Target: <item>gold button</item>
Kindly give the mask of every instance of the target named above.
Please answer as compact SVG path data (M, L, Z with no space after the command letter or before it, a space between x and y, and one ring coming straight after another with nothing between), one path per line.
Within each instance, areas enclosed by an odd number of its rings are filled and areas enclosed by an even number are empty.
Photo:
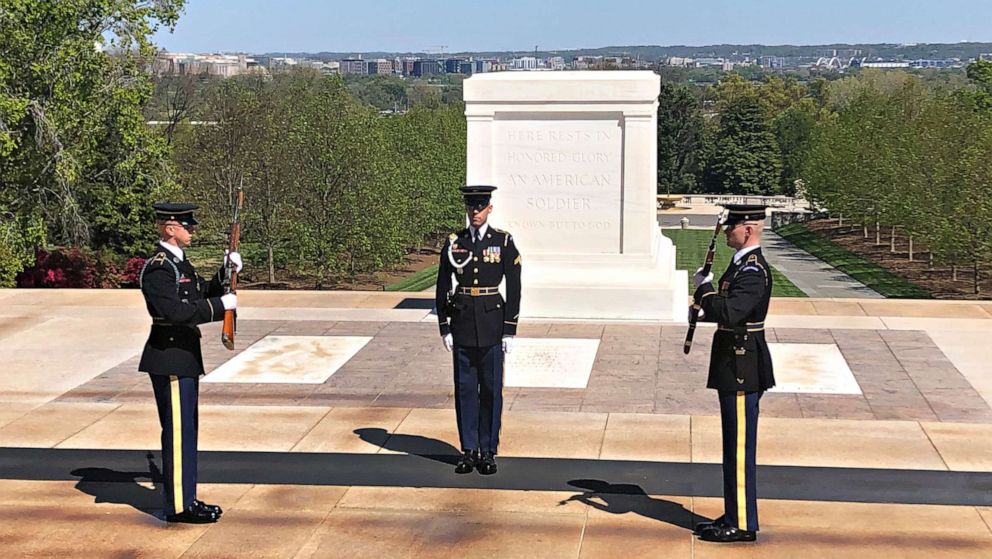
M477 262L479 259L478 257L474 257L474 259L473 260Z
M476 280L473 280L473 284L478 284L478 279L474 279Z
M474 268L473 271L476 273L478 273L479 269L478 268Z

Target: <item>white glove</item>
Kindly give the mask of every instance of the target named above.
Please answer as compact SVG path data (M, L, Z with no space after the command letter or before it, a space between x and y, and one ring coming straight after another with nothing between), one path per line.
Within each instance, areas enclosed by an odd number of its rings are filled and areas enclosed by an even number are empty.
M504 354L508 354L512 353L513 343L513 336L503 336L502 341L502 347Z
M690 322L691 324L693 313L693 309L691 305L688 310L687 318L688 322ZM702 320L704 316L704 311L701 307L698 312L697 319L698 320Z
M449 352L452 351L453 345L453 337L450 333L442 337L442 341L445 349Z
M221 301L225 310L233 310L237 308L237 295L233 293L229 293L221 296Z
M699 268L696 272L693 277L694 286L697 288L704 284L713 282L714 277L711 271L705 276L702 275L702 268Z
M243 261L241 256L239 252L230 252L229 249L225 249L225 259L231 263L235 265L235 271L240 273L243 268Z

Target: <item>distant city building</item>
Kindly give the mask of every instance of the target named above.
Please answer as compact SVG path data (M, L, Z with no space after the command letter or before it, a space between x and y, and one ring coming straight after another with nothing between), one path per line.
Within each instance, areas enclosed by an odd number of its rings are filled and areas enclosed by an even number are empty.
M414 65L417 59L413 58L403 58L397 67L398 72L405 76L412 76L414 71Z
M988 61L992 61L992 53L984 53L986 54L981 54L978 56L978 60Z
M461 73L461 64L466 60L454 58L444 60L444 70L446 73L450 73L454 74Z
M211 75L225 78L243 74L265 71L264 67L260 66L257 61L244 54L210 54L206 55L187 53L160 53L152 65L152 71L158 75Z
M724 58L719 58L706 57L702 58L696 58L697 66L723 66L726 61Z
M326 75L335 74L340 73L340 63L336 61L304 60L299 62L298 66L312 68Z
M911 68L933 68L937 69L956 68L960 68L964 66L964 63L959 59L954 58L950 59L918 59L909 62Z
M759 58L759 63L761 67L770 69L783 68L786 66L786 60L784 57L772 56L763 56Z
M377 60L371 60L367 61L365 71L364 73L371 75L389 75L393 73L393 65L392 61L384 59L379 59Z
M360 57L356 58L349 58L339 61L340 66L339 66L341 74L364 74L367 68L364 60Z
M851 67L888 69L905 68L910 68L910 63L903 61L886 61L880 60L872 61L868 61L864 59L860 60L855 59L851 61Z
M555 70L564 70L566 66L566 63L564 58L560 56L555 56L547 59L547 65L550 69Z
M538 67L536 58L534 57L527 56L525 57L515 58L511 60L510 65L511 69L516 70L534 70Z
M682 67L690 68L698 66L696 59L685 57L671 57L665 60L664 64L669 66Z
M296 66L300 62L296 59L291 57L270 57L268 60L268 65L271 69L273 67L286 66Z
M414 60L413 70L412 75L416 77L432 76L442 74L444 68L440 61L431 59Z

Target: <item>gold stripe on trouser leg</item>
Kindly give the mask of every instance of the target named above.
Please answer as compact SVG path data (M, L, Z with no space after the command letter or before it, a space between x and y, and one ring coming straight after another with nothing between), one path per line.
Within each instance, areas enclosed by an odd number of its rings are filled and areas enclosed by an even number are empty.
M748 530L746 498L746 413L745 405L746 401L746 394L740 390L737 394L737 448L736 473L737 489L738 527L743 530Z
M183 488L182 419L180 399L179 377L170 375L172 424L173 480L174 508L177 515L184 510Z

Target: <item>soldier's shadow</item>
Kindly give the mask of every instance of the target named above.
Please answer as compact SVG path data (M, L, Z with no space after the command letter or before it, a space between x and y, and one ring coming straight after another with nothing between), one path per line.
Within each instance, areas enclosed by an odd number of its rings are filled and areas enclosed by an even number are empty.
M155 517L159 517L162 507L162 496L161 492L162 476L160 470L153 460L153 455L147 455L149 470L140 472L122 472L100 467L85 467L72 470L71 475L81 477L74 487L78 490L94 497L94 503L109 503L129 505L135 509ZM150 488L141 484L138 480L146 480L153 484Z
M578 501L595 509L613 514L635 513L645 517L670 524L690 531L694 529L696 523L711 520L695 514L678 503L662 499L654 498L646 494L640 486L635 484L613 484L605 481L592 479L578 479L567 482L571 486L583 489L583 493L578 494L561 501L561 505L571 501Z
M418 456L453 466L457 463L461 453L457 448L445 442L435 439L418 435L392 434L381 428L360 428L352 431L365 442L392 451Z

